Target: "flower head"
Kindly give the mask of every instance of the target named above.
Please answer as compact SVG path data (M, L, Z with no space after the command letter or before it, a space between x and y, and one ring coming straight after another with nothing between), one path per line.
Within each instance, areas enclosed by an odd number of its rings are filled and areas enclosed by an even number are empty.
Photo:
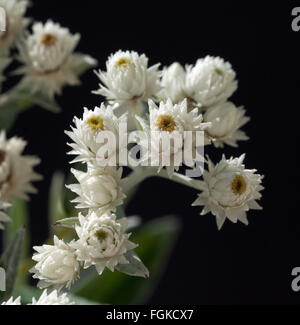
M187 97L184 90L186 77L186 73L183 67L177 62L176 62L171 65L163 70L162 78L161 82L162 90L160 91L158 96L160 100L167 101L165 100L169 99L175 104L179 103Z
M125 196L122 191L121 184L122 168L116 169L116 167L107 167L103 168L89 168L87 172L83 172L73 169L71 171L79 182L79 184L73 184L66 186L72 191L76 193L78 197L72 201L78 203L76 207L80 209L85 209L85 208L102 213L111 211L115 211L116 207L122 204Z
M138 141L141 146L147 150L150 144L151 150L151 161L159 165L159 170L166 165L169 175L171 176L174 170L178 170L183 161L182 154L184 147L191 147L192 158L195 156L196 144L195 132L205 130L211 123L202 123L202 115L198 113L198 107L189 112L187 108L187 101L186 99L179 103L174 105L173 105L170 99L165 102L161 101L158 107L153 101L149 100L149 121L146 121L138 117L136 117L140 123L146 135ZM190 141L185 138L184 131L191 131L192 136ZM189 166L194 164L194 159L190 161L185 159L184 163ZM146 154L144 159L150 159Z
M26 64L16 72L20 73L24 73L25 77L22 81L23 87L27 87L33 93L40 91L46 94L51 98L56 94L60 94L64 85L79 85L80 81L77 76L82 66L94 66L96 62L90 57L73 53L80 39L80 34L71 34L68 28L64 28L48 19L45 24L39 23L35 23L32 28L33 31L20 45L21 60Z
M239 220L247 225L248 223L246 212L250 209L262 209L256 201L261 198L260 192L263 188L261 185L262 175L256 174L256 170L246 169L243 163L245 156L244 154L237 158L226 159L224 155L221 161L215 165L209 160L208 163L208 171L204 171L203 177L204 181L199 181L199 188L202 192L198 196L193 205L199 205L204 206L201 215L211 212L216 217L218 228L221 228L226 218L235 223Z
M126 233L127 226L127 222L126 218L116 220L116 215L104 214L100 215L92 211L88 216L85 217L79 213L79 219L80 225L76 225L76 231L79 239L71 244L76 250L78 260L84 262L84 268L87 268L93 265L96 267L97 272L101 275L105 268L106 267L112 271L114 271L114 267L120 263L123 264L127 264L128 262L124 255L128 251L133 249L138 246L130 241L129 240L130 234Z
M203 116L204 122L211 122L211 126L205 130L206 135L213 143L217 147L223 147L225 143L229 145L237 148L237 141L242 140L247 140L248 138L244 132L239 129L251 119L245 115L245 110L242 108L237 108L233 103L229 102L225 102L211 107L207 110Z
M11 296L9 300L2 303L1 305L21 305L21 298L20 296L15 299L12 297Z
M44 290L42 294L38 300L36 300L33 296L32 301L32 303L28 305L73 305L76 303L72 301L71 301L67 294L68 293L65 293L59 294L57 290L53 290L50 294L47 294L47 290Z
M32 186L31 182L36 181L41 179L41 176L33 171L33 167L37 165L40 161L37 157L22 155L22 153L27 143L23 139L15 137L8 140L4 131L0 132L0 198L5 201L11 201L14 197L18 197L29 200L28 193L36 193L36 189Z
M32 278L36 278L40 280L38 284L39 288L44 288L52 285L59 290L64 287L69 288L79 276L80 268L80 264L77 259L74 249L68 244L54 236L54 245L49 245L37 246L33 247L37 253L33 255L32 259L38 263L29 271L34 274Z
M237 82L235 79L236 75L229 62L225 62L222 58L207 56L203 59L199 59L194 66L187 66L185 86L185 93L188 98L201 105L201 107L206 108L227 100L234 92L237 88Z
M112 106L108 105L106 106L102 102L101 107L96 107L92 110L84 109L83 117L81 119L76 117L74 119L75 127L71 127L72 131L68 131L64 132L75 142L67 144L73 149L68 153L77 156L72 162L72 163L84 161L86 163L95 165L96 163L103 166L109 161L109 159L117 156L119 146L122 146L122 140L119 134L119 126L123 125L126 127L127 118L125 114L118 118L114 114ZM99 141L99 136L102 131L109 132L114 136L115 142L115 146L110 147L108 155L97 155L100 149L104 147L105 143Z
M4 56L9 54L10 49L15 45L22 35L30 20L28 18L24 18L24 15L27 9L29 1L25 0L0 0L0 6L5 10L6 20L6 31L0 31L0 55Z
M97 74L102 83L99 85L100 89L94 92L103 96L110 100L121 102L131 101L139 99L146 100L155 96L160 89L159 81L160 73L158 70L159 63L148 68L148 59L144 54L140 55L133 51L127 51L125 52L120 50L109 57L106 64L106 72L100 70Z

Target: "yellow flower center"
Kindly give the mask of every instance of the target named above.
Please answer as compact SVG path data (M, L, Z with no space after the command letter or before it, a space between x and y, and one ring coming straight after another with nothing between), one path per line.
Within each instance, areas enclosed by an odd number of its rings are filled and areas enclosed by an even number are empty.
M176 124L174 119L172 115L168 114L161 114L156 120L156 125L161 129L159 130L171 132L174 131Z
M107 232L104 231L104 230L100 230L96 232L95 235L99 241L100 243L106 239L108 235Z
M224 75L223 70L219 69L221 68L216 68L215 71L219 76L223 76Z
M90 128L90 129L95 130L103 130L104 128L104 123L102 118L98 116L95 115L95 116L90 117L86 122Z
M232 182L232 188L233 192L237 195L241 195L246 191L247 185L245 179L240 175L236 175Z
M131 61L129 59L125 58L121 58L115 63L115 67L120 68L127 68L131 63Z
M55 35L48 33L44 33L46 34L43 34L40 40L40 43L46 46L51 46L55 44L57 40L57 37Z

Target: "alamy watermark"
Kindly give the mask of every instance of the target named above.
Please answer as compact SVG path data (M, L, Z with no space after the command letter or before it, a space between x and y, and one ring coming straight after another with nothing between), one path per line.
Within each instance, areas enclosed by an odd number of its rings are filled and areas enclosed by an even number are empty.
M5 32L6 30L6 14L4 8L0 7L0 31Z
M202 175L204 164L204 131L190 131L180 132L174 131L170 133L166 131L134 131L127 134L127 127L126 123L120 123L118 133L118 135L110 131L103 131L99 132L96 138L96 143L100 145L96 155L96 161L98 165L102 167L109 166L130 166L134 167L141 166L149 166L153 167L164 166L180 166L184 165L193 168L186 171L186 176L191 177L198 177Z
M6 289L6 274L4 269L0 267L0 291L5 291Z
M298 32L300 29L300 7L294 7L291 12L291 15L294 17L296 17L292 20L291 27L294 32Z

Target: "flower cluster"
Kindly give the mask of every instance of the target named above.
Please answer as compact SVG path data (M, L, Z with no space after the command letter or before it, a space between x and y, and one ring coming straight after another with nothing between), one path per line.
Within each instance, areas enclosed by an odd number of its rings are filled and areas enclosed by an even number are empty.
M131 110L135 110L135 118L138 122L136 127L144 131L143 136L138 136L140 148L149 147L150 142L151 158L155 155L159 173L162 168L166 167L168 175L175 180L178 176L174 171L179 169L183 162L180 158L181 153L188 146L187 140L182 134L187 131L204 131L204 138L203 145L213 144L216 148L226 145L237 147L238 141L247 140L248 136L240 129L251 119L245 115L245 109L234 105L229 99L237 89L236 74L230 63L219 57L207 56L198 60L195 64L184 67L176 62L163 69L159 78L160 73L154 74L154 69L157 65L152 67L152 85L156 84L160 87L148 86L149 77L143 77L145 82L141 82L139 71L145 71L146 67L139 58L144 58L144 55L140 56L134 52L125 52L119 51L109 57L106 72L99 71L98 75L101 81L100 88L96 93L106 97L114 107L117 114L120 102L131 101L131 104L126 106L129 118ZM255 170L247 170L242 163L244 155L239 158L226 160L224 156L215 167L208 158L209 171L204 171L203 181L196 182L195 188L201 190L199 197L192 205L205 205L202 214L210 212L216 216L218 226L220 229L226 217L235 223L238 219L247 224L246 212L250 209L258 209L259 205L254 201L260 198L262 176L255 174ZM136 100L144 101L148 98L153 98L148 101L148 109L144 115L142 110L137 109ZM160 140L163 133L168 138L174 140L171 144L169 150L165 150ZM190 140L193 155L197 150L197 144L194 137ZM176 144L174 136L179 134L183 140ZM195 161L184 161L185 166L193 166ZM149 155L143 155L142 163L149 159ZM186 177L185 182L190 185L190 181ZM137 87L142 86L143 91ZM182 176L179 181L182 182Z
M219 148L225 145L238 146L238 141L249 139L240 128L250 120L245 114L244 108L236 106L228 100L237 88L236 74L229 63L218 57L208 56L197 61L195 65L188 65L185 69L177 62L162 71L158 70L158 64L148 67L148 58L133 51L119 51L110 56L106 64L107 71L96 72L101 81L100 88L95 93L104 96L107 102L91 110L85 107L81 118L75 117L70 131L65 132L73 142L67 144L72 148L69 154L76 156L70 163L80 163L84 168L70 170L78 182L66 186L77 195L73 202L80 211L73 224L77 237L67 243L54 236L54 245L37 246L32 259L38 263L31 269L33 277L39 280L38 287L43 288L51 286L57 290L70 287L79 277L80 270L94 266L100 276L106 267L112 271L121 265L130 263L128 256L138 246L129 240L128 225L127 219L119 212L127 192L148 176L162 176L192 187L200 192L193 205L204 206L201 214L211 213L216 217L218 228L221 228L226 218L234 222L240 221L248 225L246 213L250 209L261 209L256 200L260 199L262 187L261 183L262 177L254 170L246 169L243 163L245 155L235 158L226 159L224 155L220 162L215 165L207 158L208 170L203 171L203 180L196 180L176 172L183 165L194 168L199 162L199 147L212 144ZM43 26L39 25L34 30L36 35L31 37L28 42L31 53L32 68L38 71L51 71L60 65L60 58L73 50L78 39L66 30L61 30L60 36L54 37L57 26L49 22L45 28L50 34L43 40L47 46L54 46L53 51L56 55L56 60L49 62L46 53L41 61L35 58L42 45L37 43L44 31ZM125 138L121 127L124 123L133 132L130 143L140 148L141 158L132 161L133 150L128 153L128 161L139 162L127 165L132 171L127 178L122 178L123 170L120 156L127 147L127 132ZM189 149L193 155L184 161L181 154ZM106 143L102 140L105 135L111 135L114 141ZM62 51L58 37L62 37L66 47ZM152 157L156 157L155 164L147 164ZM198 134L203 135L202 142L198 143ZM170 146L164 146L164 139ZM56 222L63 224L66 219Z
M70 299L66 293L59 294L57 291L58 290L54 290L49 294L48 295L47 290L44 290L38 300L35 299L37 298L32 297L32 302L26 305L74 305L75 303ZM15 299L12 297L8 300L2 303L1 305L21 305L21 298L19 295L19 297Z
M0 31L0 83L5 79L3 76L3 71L16 57L22 65L14 71L11 75L23 75L18 84L7 92L8 98L3 93L0 99L0 109L2 104L7 104L7 99L12 100L16 98L24 97L28 107L28 100L33 103L45 108L55 110L59 109L54 99L56 94L61 94L63 86L74 86L80 84L79 76L88 69L96 66L97 61L88 55L74 52L80 40L80 34L72 34L69 30L50 20L45 23L37 22L33 22L31 28L31 33L28 28L32 20L25 17L26 11L30 1L26 0L0 0L0 7L5 11L6 22L5 31ZM17 55L14 54L18 51Z
M66 243L55 236L53 245L36 246L33 258L37 263L31 270L33 277L39 279L38 287L43 288L50 286L60 291L63 287L69 288L79 276L80 270L94 265L100 276L106 267L112 271L120 264L129 264L125 254L138 246L129 240L130 235L127 231L128 223L126 218L117 218L115 213L118 206L122 205L125 196L122 190L122 168L115 166L101 166L97 154L101 147L97 140L98 134L108 130L118 136L118 123L126 120L126 115L118 118L114 115L112 108L103 104L91 111L85 108L82 119L74 118L75 127L66 132L74 142L70 144L72 149L71 153L77 156L71 163L79 162L84 163L87 171L82 171L72 168L71 171L79 183L66 186L78 196L72 202L76 203L76 208L80 210L77 221L74 226L78 238Z

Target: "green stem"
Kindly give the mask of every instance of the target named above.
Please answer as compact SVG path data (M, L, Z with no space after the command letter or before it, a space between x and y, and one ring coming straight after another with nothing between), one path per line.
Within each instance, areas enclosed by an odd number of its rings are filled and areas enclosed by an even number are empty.
M136 167L133 171L128 177L123 180L123 190L129 200L130 200L134 193L137 186L146 179L152 177L160 177L190 187L194 189L199 190L199 180L193 179L181 174L177 173L173 173L171 179L168 175L167 170L163 169L157 174L157 168L149 167Z

